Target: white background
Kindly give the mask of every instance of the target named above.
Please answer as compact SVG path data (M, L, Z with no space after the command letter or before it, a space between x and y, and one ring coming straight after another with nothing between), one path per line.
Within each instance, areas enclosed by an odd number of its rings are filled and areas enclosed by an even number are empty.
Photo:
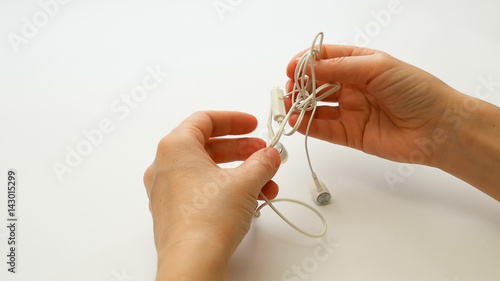
M383 50L400 59L427 70L460 91L474 96L483 78L500 81L500 2L491 0L469 1L399 0L397 12L386 17L389 1L263 1L155 1L70 1L50 7L52 14L48 16L38 1L0 0L0 170L3 177L0 192L0 262L0 280L142 281L154 279L156 269L151 220L142 181L143 172L153 159L158 141L192 112L199 110L236 110L252 113L260 120L259 128L251 135L264 137L269 104L269 90L286 82L285 67L293 55L309 46L317 31L325 32L325 43L355 44ZM347 148L310 140L311 158L319 176L330 188L334 197L333 203L320 209L329 222L329 236L319 241L301 236L282 222L268 209L254 223L250 232L233 258L230 270L230 280L429 280L433 281L496 280L500 279L500 204L467 184L435 169L390 162ZM279 197L299 199L312 204L308 188L311 181L306 166L302 135L297 135L283 139L291 157L274 178L281 188ZM6 173L9 168L18 170L18 274L7 273ZM82 130L95 130L103 120L110 120L113 130L107 134L59 180L53 169L54 162L66 165L67 152L87 140ZM125 113L115 109L148 75L148 67L168 73L159 84ZM320 226L312 214L300 207L284 203L277 205L297 223L314 229ZM500 86L496 85L483 99L500 106ZM391 186L386 179L387 174L399 175L401 180ZM230 5L230 9L219 13L213 3ZM37 28L24 37L27 21ZM294 268L300 268L301 274L286 274ZM329 245L330 253L319 247ZM20 37L23 43L12 43Z

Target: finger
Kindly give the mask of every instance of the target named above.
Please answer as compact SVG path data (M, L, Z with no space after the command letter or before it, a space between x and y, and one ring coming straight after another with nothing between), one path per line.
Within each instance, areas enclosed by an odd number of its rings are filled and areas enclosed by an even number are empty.
M277 171L279 167L281 160L280 156L277 150L273 148L267 148L258 151L253 154L244 162L240 166L236 168L237 173L241 174L244 178L249 188L253 188L250 191L256 199L262 188L274 175Z
M251 155L258 150L266 147L266 143L264 140L257 138L249 138L229 139L225 139L215 138L207 141L205 148L207 152L215 163L223 163L235 161L244 161Z
M340 108L337 106L317 106L315 114L314 119L321 120L338 120L340 117ZM308 119L310 115L310 113L309 112L307 115Z
M327 109L323 106L320 110L318 107L317 111L319 110L318 114L322 118L313 118L309 130L308 136L333 143L346 146L347 144L347 138L345 128L341 121L339 119L340 115L337 107L333 107L332 109ZM303 134L305 134L310 117L310 111L304 117L299 127L298 131ZM297 123L298 114L290 118L290 125L293 126Z
M381 63L383 54L376 54L376 55L357 57L344 57L321 60L315 62L314 65L316 79L330 83L338 82L348 84L358 84L365 85L379 74L386 71L380 67L385 66ZM306 73L310 74L310 69L309 67Z
M333 120L338 121L340 117L340 108L337 106L317 106L314 118L316 120ZM303 120L299 127L299 131L301 132L305 132L307 125L308 122L312 112L310 111L305 113L305 115ZM296 124L299 114L295 114L290 118L289 123L292 127Z
M322 105L316 107L316 110L314 118L316 119L329 120L338 120L340 116L340 110L339 106ZM290 98L286 99L285 100L285 104L287 111L290 110L291 104L292 104ZM290 121L298 119L299 113L295 113L291 115ZM313 111L309 111L305 113L305 117L309 117ZM292 126L292 122L290 122L291 127L295 124L295 120Z
M270 200L276 198L277 195L279 191L279 187L278 186L274 181L271 180L267 182L261 190L262 192L266 197L266 198ZM260 194L259 192L258 200L264 200Z
M340 91L342 90L342 86L341 88L328 96L322 99L321 101L328 102L338 102L338 99L340 95ZM289 79L286 84L286 89L287 95L285 98L290 97L292 96L287 94L291 92L292 92L294 87L295 82L293 79ZM318 99L322 95L336 86L331 86L325 88L320 91L317 92L317 95ZM328 83L321 81L316 81L316 88L319 88ZM310 78L306 77L305 79L306 81Z
M310 48L309 48L300 52L293 57L289 63L287 67L287 75L289 78L293 78L294 76L295 69L298 63L305 53L310 52ZM323 44L319 58L321 59L326 58L328 58L328 54L326 53L327 49L323 46L327 46ZM318 45L315 45L314 49L318 49ZM339 47L343 47L345 46L339 45Z
M344 57L361 56L365 56L373 54L379 51L375 50L361 47L342 45L323 44L320 56L320 60ZM293 57L289 63L287 67L287 76L292 79L294 76L295 70L298 62L304 53L309 51L311 49L307 49L302 51Z
M287 112L287 114L290 109L293 103L292 101L292 97L290 96L286 96L284 99L285 107Z
M253 116L249 114L240 112L212 111L207 111L203 112L199 112L195 113L189 117L174 130L173 133L179 133L183 135L187 133L193 133L200 143L204 145L207 140L211 137L214 137L226 135L238 135L252 132L257 127L257 119Z
M355 84L365 84L375 77L375 75L384 71L383 67L389 67L381 62L387 62L388 55L382 52L370 49L349 46L331 45L323 45L324 50L322 59L314 61L315 74L316 80L331 83L337 82ZM287 68L287 75L293 79L298 60L295 58L292 59ZM310 65L305 73L310 76Z

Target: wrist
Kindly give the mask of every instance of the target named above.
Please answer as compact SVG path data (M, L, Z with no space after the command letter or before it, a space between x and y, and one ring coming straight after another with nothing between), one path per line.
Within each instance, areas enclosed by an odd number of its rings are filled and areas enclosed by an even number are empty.
M474 186L498 200L500 200L500 192L498 185L500 182L500 177L498 172L500 168L500 142L497 141L500 137L500 108L481 100L459 93L457 93L451 101L447 109L443 112L441 126L443 129L446 141L444 143L437 159L433 166L437 167L465 181Z
M448 172L448 166L453 162L458 155L456 152L460 150L461 145L457 138L457 133L462 129L464 115L465 116L469 117L470 114L466 115L463 113L465 112L462 108L465 103L467 98L471 98L451 88L446 91L447 95L446 102L443 107L441 114L436 125L431 134L432 136L436 136L432 140L440 145L437 146L436 153L428 165L439 168Z

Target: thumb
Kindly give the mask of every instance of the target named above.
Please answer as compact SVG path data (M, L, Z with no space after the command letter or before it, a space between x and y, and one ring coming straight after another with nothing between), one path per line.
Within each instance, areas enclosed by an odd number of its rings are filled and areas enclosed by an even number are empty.
M278 152L275 148L267 147L269 148L262 149L254 153L245 161L237 168L238 173L242 175L249 187L253 189L252 191L256 198L262 188L275 174L280 166L281 160L280 156Z

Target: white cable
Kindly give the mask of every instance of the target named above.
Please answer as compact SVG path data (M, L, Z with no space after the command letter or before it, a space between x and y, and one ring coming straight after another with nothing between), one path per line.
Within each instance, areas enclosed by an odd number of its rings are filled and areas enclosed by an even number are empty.
M303 202L297 200L291 199L275 199L269 200L261 191L260 194L265 201L266 202L262 204L255 210L254 214L255 218L260 216L260 210L267 205L282 219L292 227L303 234L314 238L318 238L324 236L327 231L327 223L324 217L315 209L309 205ZM322 221L324 227L322 232L318 234L311 233L306 231L299 227L294 224L284 216L281 212L277 210L273 203L279 202L284 201L299 204L303 206L308 208L317 214Z
M293 103L289 111L284 118L280 117L278 121L279 127L276 134L272 128L273 112L273 104L272 106L268 122L269 138L268 143L268 147L275 147L282 135L290 136L297 131L307 111L312 111L305 133L305 149L309 168L314 181L318 181L310 160L308 148L308 137L309 131L317 106L317 102L326 98L340 89L340 83L327 83L317 88L314 66L314 60L320 58L323 38L323 34L321 31L314 39L311 47L309 51L304 53L298 62L294 74L294 85L292 91L285 96L291 96ZM261 191L260 193L265 202L258 207L254 213L255 218L260 216L260 211L264 206L269 205L271 209L287 223L292 227L305 235L312 237L321 237L325 235L327 231L327 223L324 217L315 209L306 203L292 199L277 199L269 200ZM317 214L324 226L322 233L314 234L301 229L290 221L280 212L273 206L273 202L285 201L299 204L308 208ZM298 112L299 116L295 125L289 132L285 132L285 127L289 120L292 114ZM308 80L306 72L309 64L311 74ZM318 49L314 48L319 37Z

